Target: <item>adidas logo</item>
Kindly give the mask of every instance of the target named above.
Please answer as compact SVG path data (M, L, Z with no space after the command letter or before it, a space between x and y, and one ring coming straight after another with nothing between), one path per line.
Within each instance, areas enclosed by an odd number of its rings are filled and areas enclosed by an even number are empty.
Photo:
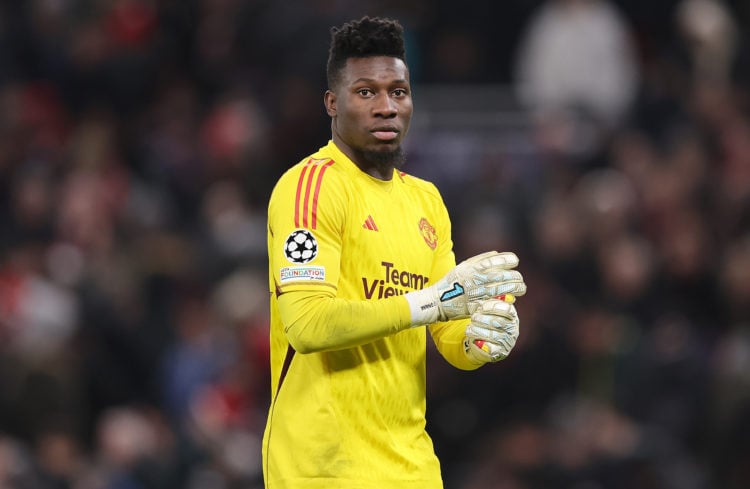
M368 215L367 219L365 220L363 224L363 228L374 231L379 231L379 230L374 220L371 215Z

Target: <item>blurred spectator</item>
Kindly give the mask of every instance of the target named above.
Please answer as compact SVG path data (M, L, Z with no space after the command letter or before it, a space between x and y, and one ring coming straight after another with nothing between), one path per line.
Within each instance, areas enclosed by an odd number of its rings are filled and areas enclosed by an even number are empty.
M631 29L615 5L606 0L550 0L543 3L529 20L521 39L517 54L517 64L514 82L520 99L535 115L539 128L545 135L544 140L557 151L565 154L585 157L598 150L605 136L620 125L628 114L639 84L639 73L631 38Z
M719 0L682 0L677 7L676 19L678 30L687 48L690 58L691 74L696 83L722 86L730 81L731 73L737 54L737 25L731 13L723 2Z

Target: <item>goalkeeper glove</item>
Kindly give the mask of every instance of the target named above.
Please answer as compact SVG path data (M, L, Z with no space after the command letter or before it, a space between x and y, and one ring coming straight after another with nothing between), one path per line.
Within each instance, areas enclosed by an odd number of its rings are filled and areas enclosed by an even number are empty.
M435 284L417 291L410 292L404 295L410 305L412 325L415 326L468 317L478 308L481 301L504 294L523 295L526 291L526 286L520 273L514 269L518 264L518 258L513 252L500 253L493 251L475 256L460 263Z
M519 334L519 320L516 309L512 304L512 297L509 299L492 299L482 302L479 308L472 314L471 321L466 329L464 344L466 354L471 361L476 364L482 364L490 362L495 362L505 359L510 353L515 344Z

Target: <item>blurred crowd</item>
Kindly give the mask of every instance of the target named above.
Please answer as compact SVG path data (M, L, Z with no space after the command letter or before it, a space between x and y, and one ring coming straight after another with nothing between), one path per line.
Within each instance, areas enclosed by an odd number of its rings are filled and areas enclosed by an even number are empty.
M329 27L366 13L399 17L407 30L407 48L415 89L415 117L422 109L419 86L499 85L513 90L513 112L525 122L525 151L492 144L502 133L475 146L470 134L451 133L472 143L471 160L435 156L417 132L405 170L438 183L452 216L457 259L491 248L516 251L530 292L518 302L522 333L515 351L505 362L467 373L454 370L429 349L428 427L443 465L446 489L736 489L750 487L750 48L742 28L750 14L742 2L707 0L611 2L600 0L481 1L463 10L448 1L94 0L0 1L0 489L260 489L260 442L269 396L265 206L274 182L285 169L326 142L331 131L322 104ZM455 179L449 168L466 170Z

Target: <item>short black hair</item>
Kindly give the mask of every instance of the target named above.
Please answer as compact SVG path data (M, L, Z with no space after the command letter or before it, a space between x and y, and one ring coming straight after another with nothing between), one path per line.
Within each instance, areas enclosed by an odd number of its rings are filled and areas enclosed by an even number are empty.
M388 56L398 58L405 62L405 49L402 26L397 20L386 18L365 16L360 19L348 22L344 26L331 28L331 40L327 65L327 81L329 89L333 89L338 82L341 69L345 66L347 59L378 56Z

